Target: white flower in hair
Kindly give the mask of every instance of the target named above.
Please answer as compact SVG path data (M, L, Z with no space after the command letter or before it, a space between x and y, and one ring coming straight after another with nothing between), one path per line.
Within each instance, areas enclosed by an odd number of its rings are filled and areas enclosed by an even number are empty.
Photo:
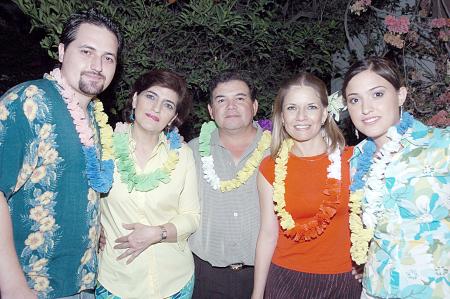
M336 121L339 121L340 117L340 111L344 111L346 107L343 103L343 98L339 91L336 91L328 97L328 106L327 110L333 117Z

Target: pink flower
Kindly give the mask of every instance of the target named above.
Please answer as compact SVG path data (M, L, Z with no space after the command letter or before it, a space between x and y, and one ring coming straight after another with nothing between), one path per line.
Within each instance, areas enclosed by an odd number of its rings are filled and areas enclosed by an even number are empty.
M364 12L368 9L366 8L371 5L371 0L358 0L354 2L354 3L350 8L351 12L359 16L362 13L360 12Z
M438 39L444 41L444 42L448 42L450 37L450 31L444 30L440 30L439 32Z
M396 35L389 32L388 32L384 34L384 40L386 43L401 49L403 48L405 43L403 39L399 36L401 35Z
M399 16L401 17L397 18L394 16L389 15L385 18L384 22L390 32L399 33L407 33L409 30L409 24L410 26L409 18L406 16Z
M440 95L438 99L437 98L436 103L441 105L450 104L450 91L449 91L447 92L446 92Z
M428 120L427 124L429 125L436 126L440 126L445 127L450 125L450 120L448 112L444 110L442 110L438 112L438 113Z
M432 19L430 22L430 26L433 28L441 28L447 26L447 19L445 18L438 18L436 19Z

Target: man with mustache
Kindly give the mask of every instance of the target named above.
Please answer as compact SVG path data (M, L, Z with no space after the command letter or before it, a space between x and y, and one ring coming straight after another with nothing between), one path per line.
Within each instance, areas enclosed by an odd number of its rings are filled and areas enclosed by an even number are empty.
M270 134L264 133L261 128L253 119L257 111L258 105L256 98L256 92L249 79L236 72L220 74L210 85L211 98L208 104L208 109L211 117L215 122L204 124L199 138L192 140L189 144L193 150L199 180L199 195L201 207L201 217L199 229L190 238L190 245L194 254L195 270L195 281L193 298L250 298L253 286L253 271L256 243L259 227L259 202L256 184L257 166L270 144Z
M0 233L3 241L0 247L0 295L1 299L22 298L93 298L97 268L97 250L99 230L99 193L108 191L112 182L112 161L106 157L107 150L101 146L107 144L112 132L100 101L93 98L107 88L113 78L122 46L122 38L117 26L107 17L92 9L71 15L64 26L58 50L61 67L45 75L43 79L26 82L14 87L4 94L0 101Z

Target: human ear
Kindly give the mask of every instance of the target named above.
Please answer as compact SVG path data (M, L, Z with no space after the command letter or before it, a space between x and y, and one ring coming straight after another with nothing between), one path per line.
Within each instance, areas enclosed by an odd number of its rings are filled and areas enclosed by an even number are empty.
M214 120L213 110L211 104L208 104L208 109L211 119Z
M61 42L58 46L58 59L61 64L63 61L65 50L64 44L62 43Z
M407 95L407 88L405 87L401 87L398 92L397 95L398 93L399 106L402 106L404 103L406 99Z
M253 113L253 117L255 117L257 113L258 107L258 101L255 99L252 104L253 106L253 111L254 109Z
M135 109L137 104L137 93L136 91L133 95L132 106L133 109Z

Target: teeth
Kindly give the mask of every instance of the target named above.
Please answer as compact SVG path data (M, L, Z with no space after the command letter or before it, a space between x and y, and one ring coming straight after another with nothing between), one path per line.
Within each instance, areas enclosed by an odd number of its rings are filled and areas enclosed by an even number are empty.
M310 127L310 125L298 125L294 126L296 129L305 129Z
M374 122L379 118L376 117L372 117L374 118L371 118L363 120L364 123L370 123Z

